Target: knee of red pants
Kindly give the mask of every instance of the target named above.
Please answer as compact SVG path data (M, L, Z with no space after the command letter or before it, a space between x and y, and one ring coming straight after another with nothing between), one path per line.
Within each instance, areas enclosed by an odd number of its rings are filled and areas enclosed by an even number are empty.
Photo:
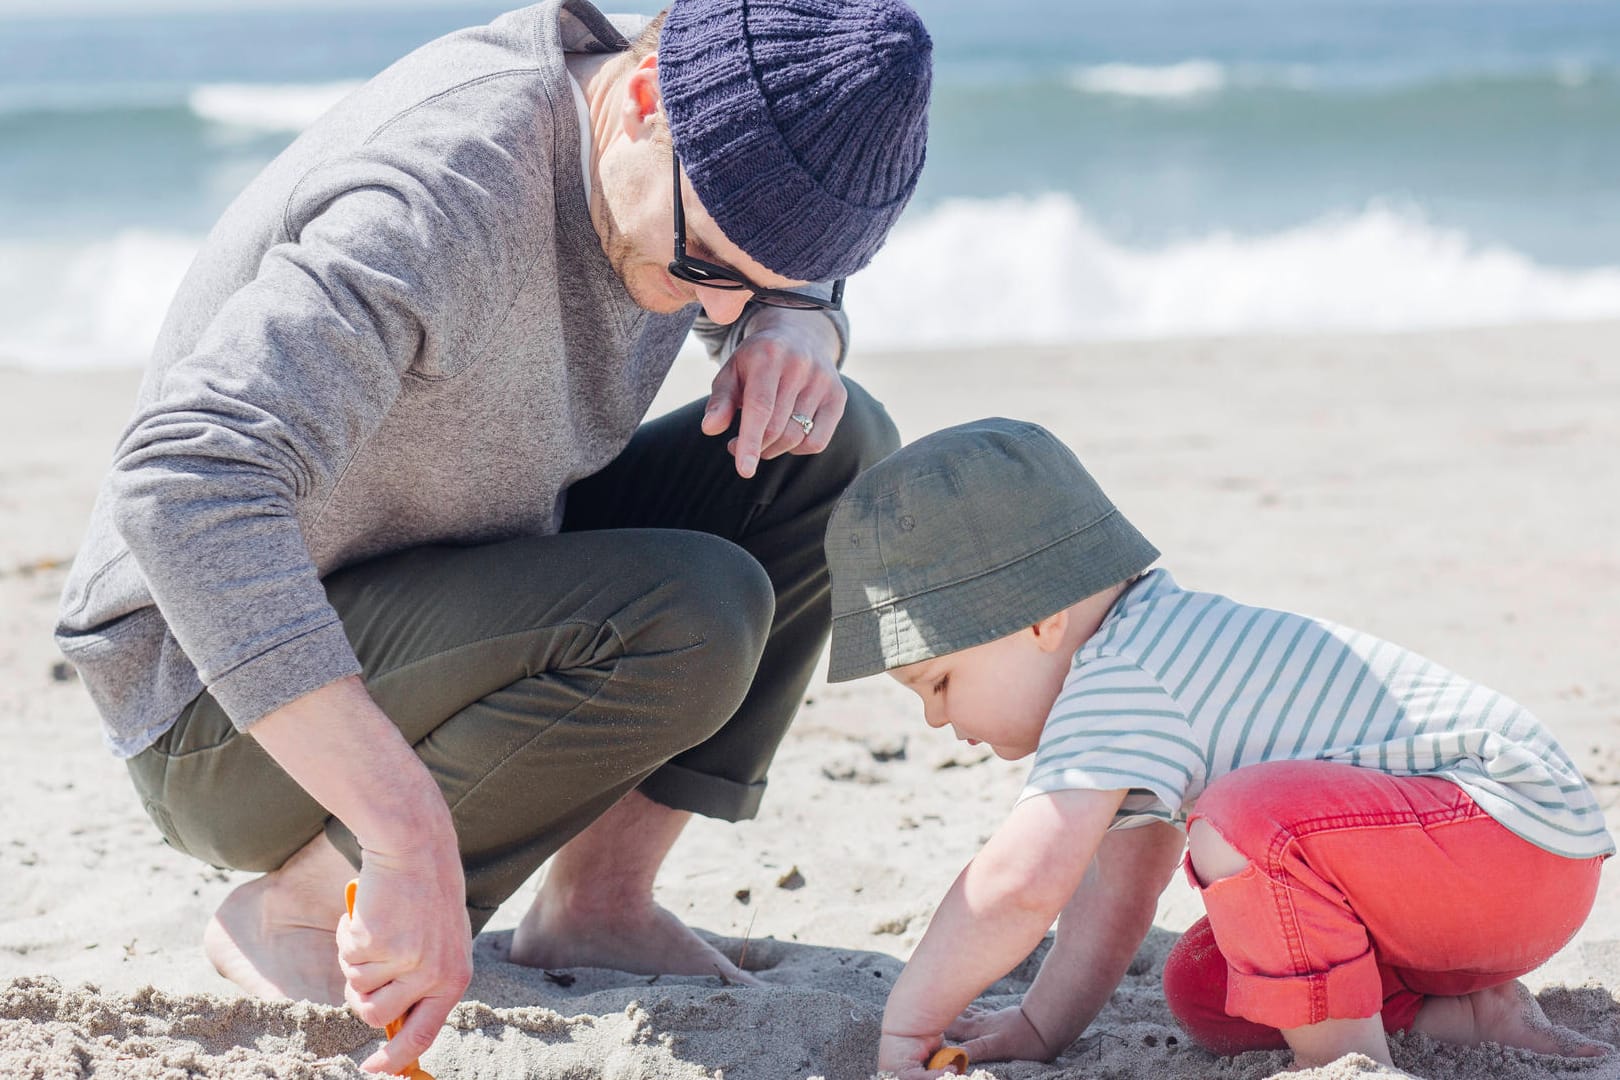
M1212 1053L1230 1055L1252 1050L1285 1049L1286 1044L1278 1030L1226 1013L1228 965L1217 944L1207 918L1202 918L1186 931L1171 950L1163 970L1162 983L1169 1010L1182 1028L1196 1043Z
M1232 1055L1249 1051L1284 1049L1287 1044L1278 1029L1227 1013L1228 963L1219 948L1207 917L1193 924L1171 950L1163 970L1162 983L1169 1009L1179 1025L1197 1044L1215 1054ZM1385 1030L1391 1032L1409 1030L1425 997L1404 987L1394 973L1381 967L1385 995L1380 1014Z

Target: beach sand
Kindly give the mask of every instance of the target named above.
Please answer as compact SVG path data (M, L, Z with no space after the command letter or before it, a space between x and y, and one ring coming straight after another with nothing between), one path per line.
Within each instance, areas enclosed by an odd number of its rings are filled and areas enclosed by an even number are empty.
M906 437L992 412L1041 421L1071 444L1186 585L1329 617L1400 642L1518 698L1549 723L1613 809L1620 783L1620 323L1376 337L1261 338L854 358L849 372L885 400ZM870 1074L884 996L949 882L1009 809L1024 769L925 728L907 692L885 679L829 687L818 680L779 756L760 818L737 826L695 820L664 868L659 898L770 984L754 991L706 977L654 978L594 970L540 972L501 959L532 882L477 941L475 983L423 1064L441 1078L551 1077L583 1080L857 1078ZM130 371L47 374L0 368L0 907L0 1077L353 1077L378 1035L338 1008L243 1000L207 966L198 944L204 919L243 875L215 870L168 850L143 815L120 764L102 749L91 705L48 639L59 588L139 377ZM1173 937L1199 915L1198 903L1178 878L1126 980L1089 1032L1052 1065L988 1065L977 1078L1270 1078L1287 1066L1283 1053L1217 1059L1190 1046L1166 1012L1157 976ZM1620 886L1610 870L1589 923L1560 955L1528 979L1555 1020L1620 1044ZM1394 1040L1397 1064L1424 1078L1620 1077L1620 1058L1572 1063L1494 1047L1458 1049L1411 1037ZM683 359L663 403L701 394L711 371ZM1034 974L1033 958L991 989L989 1001L1010 1003ZM1350 1059L1297 1076L1318 1080L1361 1075L1368 1062Z

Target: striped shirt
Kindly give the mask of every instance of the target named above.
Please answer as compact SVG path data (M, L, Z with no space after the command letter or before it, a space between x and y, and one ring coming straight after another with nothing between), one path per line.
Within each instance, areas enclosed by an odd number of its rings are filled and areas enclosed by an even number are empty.
M1243 605L1221 596L1184 590L1162 569L1149 572L1127 590L1077 656L1047 719L1022 799L1052 791L1129 789L1115 827L1161 820L1183 826L1199 795L1215 779L1247 765L1279 760L1335 761L1394 774L1439 776L1460 786L1494 819L1523 839L1562 856L1584 858L1616 851L1594 796L1572 761L1547 730L1521 705L1398 646L1341 626L1297 614Z

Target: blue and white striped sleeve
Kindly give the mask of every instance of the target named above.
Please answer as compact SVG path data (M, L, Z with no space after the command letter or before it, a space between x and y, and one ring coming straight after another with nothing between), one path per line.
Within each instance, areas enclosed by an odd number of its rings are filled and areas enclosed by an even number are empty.
M1184 712L1157 680L1130 661L1100 657L1072 670L1046 721L1032 768L1018 801L1040 794L1066 790L1130 790L1119 817L1177 821L1187 791L1201 787L1207 765Z

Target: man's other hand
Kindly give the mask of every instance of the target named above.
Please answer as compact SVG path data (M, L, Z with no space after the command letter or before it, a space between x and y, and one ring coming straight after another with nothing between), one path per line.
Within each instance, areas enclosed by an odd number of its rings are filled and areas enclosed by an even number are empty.
M354 912L340 923L337 938L340 966L347 983L344 997L361 1020L378 1028L402 1018L401 1030L362 1064L364 1070L393 1074L415 1062L428 1050L470 981L472 969L471 930L466 911L460 856L452 849L436 857L428 851L401 858L365 851Z
M716 374L702 425L705 435L725 434L740 412L738 433L728 444L740 476L751 479L760 461L786 454L814 454L826 449L842 417L848 396L837 367L841 344L831 320L823 312L765 307L752 315L742 341ZM811 420L809 432L794 416Z

